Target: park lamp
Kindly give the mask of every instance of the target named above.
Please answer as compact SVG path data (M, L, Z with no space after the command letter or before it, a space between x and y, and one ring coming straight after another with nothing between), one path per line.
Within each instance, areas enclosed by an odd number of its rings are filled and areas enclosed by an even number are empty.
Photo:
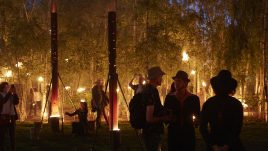
M39 76L37 80L40 82L43 82L44 80L45 79L41 76Z
M11 70L7 70L5 74L5 77L9 78L13 76L13 74Z
M22 68L23 64L22 62L18 62L15 66L15 67L20 68Z
M195 70L191 70L191 75L195 75L196 73L196 71Z
M182 61L183 61L187 62L189 59L189 55L184 51L182 54Z

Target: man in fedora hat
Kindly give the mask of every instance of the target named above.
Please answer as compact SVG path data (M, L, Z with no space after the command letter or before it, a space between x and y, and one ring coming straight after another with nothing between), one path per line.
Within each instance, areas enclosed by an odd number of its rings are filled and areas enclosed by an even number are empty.
M144 140L146 148L146 151L159 151L160 148L161 136L163 133L163 122L165 121L169 121L171 118L166 113L163 106L162 106L157 88L157 87L161 85L162 81L162 77L166 74L161 70L161 68L157 66L151 68L147 71L148 73L148 83L145 87L143 93L144 93L146 98L144 99L146 102L146 124L145 128L142 129L142 133Z
M243 122L243 107L240 101L231 96L234 94L237 84L237 80L233 79L230 71L226 70L221 70L217 76L211 78L210 82L214 92L215 96L211 97L204 103L203 108L201 113L200 130L201 134L206 142L208 151L215 151L219 150L224 151L245 151L239 137Z
M175 91L166 96L165 102L165 106L171 113L174 117L174 120L169 122L168 129L168 151L195 151L195 127L200 114L200 102L198 96L190 93L187 89L188 84L190 80L187 73L185 71L179 70L174 77L171 78L174 80Z

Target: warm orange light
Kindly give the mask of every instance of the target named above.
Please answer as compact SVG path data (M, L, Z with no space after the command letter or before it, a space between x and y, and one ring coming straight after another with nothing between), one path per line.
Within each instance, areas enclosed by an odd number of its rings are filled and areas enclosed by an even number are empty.
M145 79L143 82L143 85L147 84L146 83Z
M189 59L189 55L184 51L182 54L182 61L183 61L187 62Z
M7 72L6 70L5 77L9 78L13 76L13 72L10 70L8 70Z

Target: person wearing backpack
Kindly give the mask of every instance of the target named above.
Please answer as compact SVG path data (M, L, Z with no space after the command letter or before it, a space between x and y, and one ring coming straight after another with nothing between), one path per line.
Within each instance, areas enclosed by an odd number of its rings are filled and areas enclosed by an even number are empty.
M188 84L190 81L186 72L179 70L174 78L173 76L175 90L171 91L166 97L164 105L166 108L175 118L173 121L168 122L168 151L195 151L195 127L199 118L200 112L200 102L198 96L190 93L187 89Z
M173 117L169 116L161 103L158 90L157 91L157 87L161 85L162 81L162 77L166 74L161 70L161 68L157 66L153 67L148 70L148 85L147 83L143 91L143 93L145 98L143 100L145 101L146 111L145 115L146 119L146 123L144 127L142 129L142 135L146 149L146 151L159 151L161 148L160 142L161 142L163 132L164 132L163 122L170 121Z

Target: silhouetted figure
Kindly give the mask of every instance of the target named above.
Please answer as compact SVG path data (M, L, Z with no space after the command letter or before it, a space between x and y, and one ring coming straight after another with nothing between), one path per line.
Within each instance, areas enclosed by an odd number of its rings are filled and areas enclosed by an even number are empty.
M144 77L140 74L135 74L131 81L130 80L129 86L134 90L134 94L141 93L143 90L145 86L144 82L143 84L144 80ZM134 79L138 76L138 84L134 85L133 83Z
M35 89L31 88L28 96L28 100L30 104L30 106L29 110L30 110L28 115L31 116L32 115L32 111L34 111L34 116L36 114L35 107L34 94L34 90Z
M84 135L88 133L88 123L87 116L88 112L87 103L85 102L80 102L80 108L76 110L76 111L72 113L66 112L65 114L69 116L73 116L78 115L79 120L79 124L73 123L72 128L73 126L73 131L72 133L80 135Z
M142 134L144 141L146 149L146 151L158 151L161 147L160 143L162 138L163 137L161 137L164 131L163 122L169 121L171 119L170 116L168 116L166 111L162 105L160 100L159 93L157 89L157 87L161 85L162 81L162 76L166 74L159 68L161 67L153 67L148 70L148 76L149 82L145 87L144 91L141 93L144 93L144 99L146 102L146 124L145 128L142 129Z
M108 97L107 96L103 90L103 81L101 80L97 80L95 85L92 89L92 98L91 102L92 110L93 112L97 111L97 115L96 122L97 127L101 127L101 116L103 115L105 119L107 126L108 124L108 119L106 115L105 108L108 105L109 101Z
M18 118L17 112L15 106L16 105L19 103L19 99L17 93L16 95L16 90L14 85L11 85L11 86L6 82L2 82L0 85L0 151L4 151L8 143L5 142L5 137L6 133L9 133L10 143L11 147L11 151L15 151L16 150L15 145L15 127L16 121Z
M243 151L244 149L241 142L239 137L243 122L243 107L240 101L230 95L234 94L237 84L236 80L232 78L230 71L226 70L221 70L217 76L211 78L210 82L214 92L215 96L211 97L204 103L203 108L201 113L200 130L201 134L206 142L207 148L208 151L216 151L220 150L225 151Z
M200 104L198 96L190 93L187 89L188 84L190 81L186 72L180 70L173 78L175 91L171 91L166 97L164 106L166 107L175 120L169 122L168 129L168 151L195 151L195 126L200 114Z

